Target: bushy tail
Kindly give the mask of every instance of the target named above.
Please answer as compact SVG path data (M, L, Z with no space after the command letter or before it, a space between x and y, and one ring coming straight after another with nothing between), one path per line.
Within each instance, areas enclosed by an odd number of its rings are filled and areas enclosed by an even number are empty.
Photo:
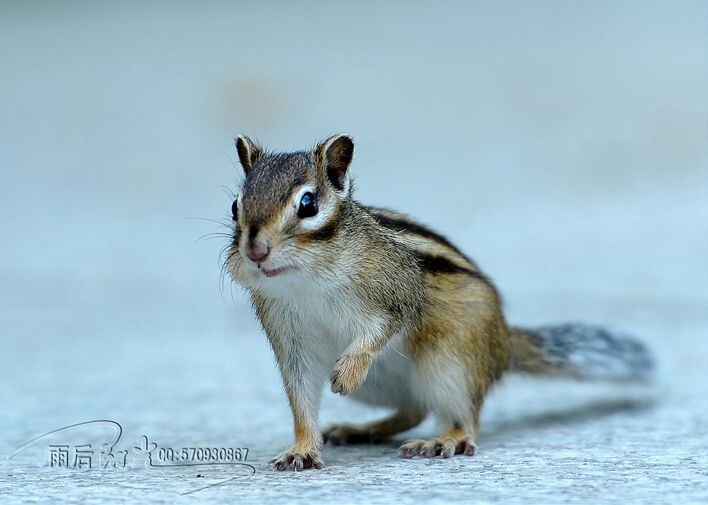
M554 377L565 377L583 380L645 382L651 378L654 365L653 359L648 349L640 342L629 336L618 334L597 326L582 324L563 324L532 329L511 328L511 336L512 348L510 370L535 375Z

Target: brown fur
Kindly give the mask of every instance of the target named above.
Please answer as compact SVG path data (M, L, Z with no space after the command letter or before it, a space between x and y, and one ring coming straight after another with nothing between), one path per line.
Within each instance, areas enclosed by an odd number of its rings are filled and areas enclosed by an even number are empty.
M312 258L320 275L334 274L345 265L352 281L340 297L357 301L368 313L378 315L384 324L379 335L367 335L333 363L330 378L332 391L346 395L360 387L366 379L373 359L397 332L407 332L410 358L424 368L441 374L451 362L463 368L467 384L459 386L468 393L469 412L446 428L442 437L449 453L451 439L455 446L465 440L472 446L479 427L479 414L485 395L509 364L509 338L497 291L474 263L443 237L408 217L389 210L364 207L353 200L350 194L337 196L351 159L350 140L335 136L319 144L312 152L270 155L244 138L237 143L247 177L244 185L242 219L238 235L245 229L262 234L276 245L292 236L299 248L317 252ZM254 305L268 335L282 372L295 423L295 442L291 452L275 464L286 465L299 454L306 465L316 466L320 440L314 434L298 392L297 373L280 343L279 331L271 325L272 301L253 291ZM318 198L336 203L328 221L315 231L297 232L297 221L278 231L279 217L292 192L308 181L317 187ZM329 433L343 439L373 439L391 436L420 422L426 413L419 408L413 408L381 421L358 428L336 427ZM237 270L240 258L235 257L229 270Z
M332 443L353 443L375 441L400 433L418 424L432 408L446 424L438 439L409 441L401 447L404 457L474 455L481 409L486 395L503 373L510 369L540 374L564 370L562 342L555 333L539 334L507 327L498 290L473 261L442 236L405 215L385 209L364 206L353 199L347 171L354 152L350 137L334 135L308 152L269 154L245 137L238 137L237 148L246 176L242 191L243 208L235 219L234 242L226 264L233 277L247 288L275 354L294 417L295 443L275 460L276 469L322 467L319 452L322 441L316 425L318 377L314 377L309 355L302 355L303 348L316 355L321 350L312 344L308 317L322 328L321 313L331 311L339 332L353 328L350 343L339 357L327 363L332 392L348 395L367 384L370 369L395 336L401 334L417 378L424 381L419 403L393 400L397 413L385 419L358 427L346 424L325 429L324 437ZM242 242L259 235L276 249L288 247L288 261L306 274L303 281L316 280L317 309L303 314L297 312L301 301L251 283L240 249ZM293 195L307 185L327 214L308 228L293 212ZM553 342L557 348L544 350L542 342Z

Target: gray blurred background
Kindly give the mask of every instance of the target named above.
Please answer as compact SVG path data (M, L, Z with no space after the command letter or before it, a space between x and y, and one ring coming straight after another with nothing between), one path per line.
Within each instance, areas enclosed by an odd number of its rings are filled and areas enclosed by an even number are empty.
M4 2L0 3L0 368L0 453L6 454L36 434L79 421L106 417L121 422L131 442L144 432L172 446L249 445L259 473L246 484L252 499L316 496L341 501L343 496L387 499L380 489L416 491L423 474L429 487L442 477L440 496L470 485L483 500L625 498L644 492L658 496L706 499L708 408L708 4L704 2L147 2ZM339 130L352 134L357 142L353 169L361 201L400 209L441 230L478 262L501 287L510 322L532 324L577 320L601 323L640 335L654 348L662 368L651 408L609 388L509 380L487 404L478 458L449 462L397 461L393 447L326 450L327 471L296 479L269 474L265 461L290 444L291 419L270 351L242 293L220 277L220 251L229 239L208 234L223 232L239 173L232 137L243 132L278 150L302 149ZM66 495L134 498L136 492L172 501L189 479L149 473L67 474L46 468L46 451L39 449L23 461L6 462L0 481L18 499ZM326 395L321 421L377 417L382 413ZM220 485L201 497L221 500L235 489ZM436 427L428 422L416 435L434 437Z

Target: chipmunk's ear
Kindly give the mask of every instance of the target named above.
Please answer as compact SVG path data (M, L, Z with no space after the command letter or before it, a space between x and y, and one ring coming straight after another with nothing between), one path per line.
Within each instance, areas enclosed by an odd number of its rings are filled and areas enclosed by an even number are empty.
M246 175L248 175L251 169L265 153L265 150L246 136L244 135L240 135L235 138L235 143L240 162Z
M315 149L315 156L317 161L325 170L328 179L337 190L343 190L345 185L345 177L353 158L354 143L351 137L345 134L337 134L320 143Z

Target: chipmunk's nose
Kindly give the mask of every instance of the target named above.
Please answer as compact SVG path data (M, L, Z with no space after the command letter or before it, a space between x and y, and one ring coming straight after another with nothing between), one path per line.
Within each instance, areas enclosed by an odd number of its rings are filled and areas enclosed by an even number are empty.
M253 261L257 263L261 263L266 260L270 252L270 246L260 243L252 244L254 243L249 242L248 248L246 252L248 257Z
M266 260L271 250L269 242L266 238L259 236L257 227L253 226L249 232L249 238L246 249L246 254L253 262L260 263Z

